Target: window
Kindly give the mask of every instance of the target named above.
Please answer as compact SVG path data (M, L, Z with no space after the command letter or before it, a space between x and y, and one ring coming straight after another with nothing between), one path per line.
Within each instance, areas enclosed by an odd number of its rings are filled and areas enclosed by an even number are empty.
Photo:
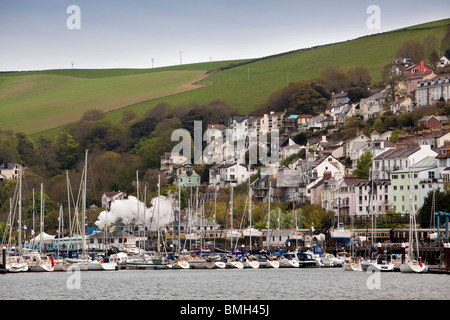
M429 179L434 179L435 177L435 172L433 171L429 171L428 174Z

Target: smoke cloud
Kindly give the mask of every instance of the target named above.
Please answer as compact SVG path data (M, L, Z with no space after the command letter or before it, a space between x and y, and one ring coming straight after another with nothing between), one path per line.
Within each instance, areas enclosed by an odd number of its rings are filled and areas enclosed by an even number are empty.
M146 208L145 204L133 196L129 196L128 199L114 201L111 205L110 211L103 211L99 214L98 219L94 224L100 228L103 228L107 223L109 227L116 222L121 221L127 225L144 225L153 229L158 228L158 219L159 221L159 225L162 229L169 224L173 216L172 205L170 197L160 196L158 206L158 197L151 199L151 208Z

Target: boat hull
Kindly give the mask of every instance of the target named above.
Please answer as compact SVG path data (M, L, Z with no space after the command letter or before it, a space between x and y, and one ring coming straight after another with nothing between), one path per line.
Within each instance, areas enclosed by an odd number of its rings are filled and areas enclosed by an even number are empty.
M238 261L231 261L227 263L227 268L236 269L243 269L244 267L242 263Z
M260 266L266 268L279 268L280 266L279 262L274 260L273 261L269 260L265 262L260 262Z
M16 264L12 264L8 265L7 263L6 268L7 272L14 273L23 272L28 271L28 265L25 263L18 263Z
M298 268L299 266L299 262L295 260L282 260L284 261L279 261L279 268Z
M248 260L244 262L242 262L242 263L245 269L246 268L252 268L256 269L259 268L259 264L260 265L258 261L251 260L253 261Z
M427 273L429 270L429 266L425 264L420 265L419 263L408 263L400 265L400 271L403 273Z
M362 264L356 263L344 263L342 267L344 271L363 271L361 265Z
M206 262L206 268L209 269L224 269L226 268L226 264L224 262L220 261L208 261L210 262Z
M190 266L188 262L184 260L180 260L182 261L175 261L172 265L172 269L189 269L190 267Z

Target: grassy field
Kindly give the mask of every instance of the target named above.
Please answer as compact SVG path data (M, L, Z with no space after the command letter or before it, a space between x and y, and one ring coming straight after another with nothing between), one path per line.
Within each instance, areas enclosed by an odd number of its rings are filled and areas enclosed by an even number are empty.
M450 19L439 21L385 33L364 37L348 41L306 50L302 50L272 57L215 73L199 82L205 84L214 84L190 92L145 102L130 107L140 114L162 101L175 105L194 101L205 104L217 98L223 99L234 107L239 107L242 113L249 113L255 105L263 103L271 93L286 86L288 82L294 82L315 79L326 66L335 66L347 69L363 66L368 69L374 82L380 81L383 66L388 63L394 58L397 51L405 41L414 40L421 42L428 36L434 36L440 41L444 36L446 27L450 24ZM108 114L110 118L116 120L121 118L121 109Z
M0 128L24 131L36 138L42 134L53 136L61 126L79 119L84 111L94 109L103 109L111 120L119 121L124 110L131 109L140 115L160 102L164 102L174 105L187 104L194 101L206 105L214 99L223 99L234 107L239 107L242 113L249 113L255 105L264 102L271 93L286 86L288 82L314 79L326 66L335 66L347 69L358 67L368 68L374 82L380 80L382 67L391 61L404 41L415 40L421 42L427 36L435 36L440 43L450 19L446 19L408 28L315 48L299 50L262 59L203 63L151 69L58 70L0 73ZM204 79L205 73L211 69L217 70ZM234 68L219 69L234 64ZM193 86L194 81L201 85Z

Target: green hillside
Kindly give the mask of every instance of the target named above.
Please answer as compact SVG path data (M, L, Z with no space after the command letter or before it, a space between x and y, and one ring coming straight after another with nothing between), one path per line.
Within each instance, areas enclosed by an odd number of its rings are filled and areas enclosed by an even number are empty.
M104 110L109 118L116 121L120 120L125 109L133 109L139 115L161 102L177 105L195 102L206 104L215 99L223 99L233 107L239 107L242 113L249 113L255 105L264 102L271 93L286 86L290 82L315 78L326 66L335 66L345 69L364 67L370 72L373 81L380 81L382 67L394 58L396 52L404 41L415 40L422 42L426 36L435 36L439 41L444 37L445 29L450 23L450 19L446 19L403 29L309 49L300 50L260 59L206 63L149 69L69 70L53 70L10 73L0 73L0 128L27 132L35 137L43 133L52 136L61 126L79 119L83 112L94 108ZM216 70L205 78L208 69ZM201 85L193 86L194 82Z
M392 60L403 42L413 40L421 42L428 36L434 36L440 41L444 36L446 27L450 24L450 19L446 19L390 32L368 36L352 40L310 49L300 50L267 58L215 73L199 82L205 84L214 84L190 92L141 103L130 107L140 114L162 101L175 105L195 101L199 103L206 104L217 97L224 100L234 107L239 107L242 113L249 113L255 105L264 102L271 93L286 86L287 82L294 82L315 78L326 66L336 66L346 69L361 67L367 68L371 75L373 81L380 81L383 66ZM120 120L122 109L108 114L111 119Z

